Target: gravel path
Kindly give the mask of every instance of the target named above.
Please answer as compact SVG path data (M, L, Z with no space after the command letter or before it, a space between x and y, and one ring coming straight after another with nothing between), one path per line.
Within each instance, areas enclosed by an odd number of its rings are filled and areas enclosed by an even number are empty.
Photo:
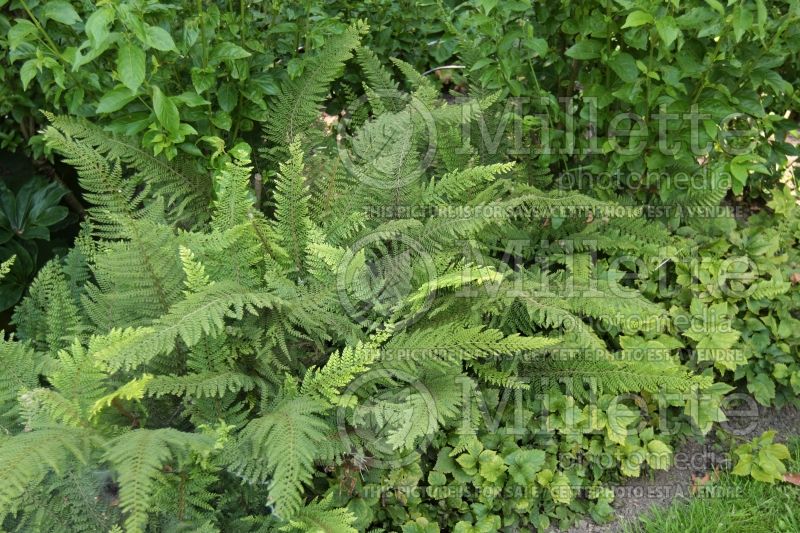
M615 488L615 499L613 504L617 517L616 521L602 526L595 524L589 520L582 520L566 531L570 533L610 533L619 531L622 523L634 520L643 515L654 505L667 506L675 499L691 495L692 475L701 476L716 466L726 463L726 457L715 450L708 438L704 444L692 441L686 443L679 447L675 453L675 465L667 471L655 471L651 477L631 479ZM776 441L784 442L791 436L800 434L800 410L790 407L786 407L780 410L759 406L757 417L753 411L749 416L738 416L728 415L729 421L722 425L725 430L748 440L771 428L777 431Z

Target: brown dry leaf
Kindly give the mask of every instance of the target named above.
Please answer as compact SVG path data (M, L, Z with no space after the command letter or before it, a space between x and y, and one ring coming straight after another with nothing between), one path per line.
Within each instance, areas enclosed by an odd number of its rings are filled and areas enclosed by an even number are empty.
M718 481L719 477L719 472L718 467L714 467L713 471L709 471L702 476L697 476L692 473L692 478L691 493L696 494L700 488L712 482Z
M790 279L790 280L792 284L796 284L800 283L800 272L795 272L791 274Z
M786 473L783 477L783 481L795 485L800 486L800 473Z
M699 488L705 485L710 481L710 476L707 472L704 476L698 476L692 475L692 479L691 492L692 494L696 494Z

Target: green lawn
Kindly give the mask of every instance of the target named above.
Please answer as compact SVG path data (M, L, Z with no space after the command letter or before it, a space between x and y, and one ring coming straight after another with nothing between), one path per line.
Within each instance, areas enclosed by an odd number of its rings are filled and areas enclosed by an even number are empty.
M626 533L782 533L800 532L800 487L785 483L768 484L729 474L722 474L719 480L708 487L706 493L693 497L690 501L677 502L667 508L654 508L648 516L637 523L629 525L622 530ZM787 465L788 472L800 472L800 439L796 438L788 444L793 457Z

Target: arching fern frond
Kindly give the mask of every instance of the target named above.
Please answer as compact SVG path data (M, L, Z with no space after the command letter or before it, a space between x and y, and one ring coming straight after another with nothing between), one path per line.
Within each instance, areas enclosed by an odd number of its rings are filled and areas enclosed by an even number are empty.
M174 161L168 161L153 155L139 146L137 142L111 134L81 118L64 116L55 116L49 113L44 113L51 124L45 131L45 139L47 143L74 160L75 156L95 154L92 160L96 163L101 159L115 161L126 168L134 171L135 175L124 181L139 185L145 184L154 195L163 198L172 220L196 222L208 219L205 207L211 196L211 182L204 171L198 168L189 160L179 158Z
M136 368L160 355L169 353L175 346L176 339L180 338L186 346L194 346L203 336L214 337L223 332L226 318L242 318L245 312L255 313L258 308L273 307L280 301L274 295L265 291L252 291L233 282L226 281L210 285L201 290L191 294L170 308L169 312L149 327L118 329L112 330L108 335L94 337L89 345L96 359L106 365L110 371Z
M320 501L315 501L304 506L288 521L287 531L307 532L314 531L329 533L358 533L353 526L356 518L351 511L345 508L334 508L328 498Z
M303 153L299 142L293 142L289 147L289 161L280 164L280 171L276 179L274 196L275 206L274 230L279 239L281 246L288 251L295 270L302 270L304 263L304 258L311 222L309 218L309 189L305 182L304 176Z
M120 487L119 492L120 504L127 517L125 524L128 532L143 532L147 523L148 513L150 509L149 502L153 495L155 481L160 471L173 459L180 459L190 448L201 450L209 448L213 442L206 436L194 433L186 433L169 428L155 430L139 429L123 434L107 442L105 458L116 470Z
M333 430L320 415L328 408L324 403L301 396L283 400L273 406L262 416L251 421L239 435L236 448L229 459L229 469L250 483L261 483L269 479L269 498L274 507L274 512L283 519L291 519L301 508L303 487L312 480L314 460L319 456L321 446ZM273 452L280 449L280 453Z
M329 85L340 73L345 62L352 57L352 52L359 44L361 36L366 32L367 27L364 23L356 22L339 35L332 37L321 52L307 64L302 75L282 87L264 128L267 140L282 147L290 144L293 140L318 118L320 106L328 91Z
M13 510L15 500L24 494L29 487L42 481L51 470L61 474L68 468L73 460L85 462L91 447L92 435L83 429L70 428L61 426L53 426L11 436L0 437L0 478L4 479L0 487L0 517L4 511Z

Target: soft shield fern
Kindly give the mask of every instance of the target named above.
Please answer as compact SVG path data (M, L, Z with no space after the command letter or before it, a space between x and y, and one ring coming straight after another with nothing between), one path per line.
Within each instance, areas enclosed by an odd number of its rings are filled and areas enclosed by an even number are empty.
M8 482L0 491L1 522L8 529L24 529L43 506L54 506L63 486L53 481L102 472L117 500L125 531L353 531L370 526L357 518L354 504L336 486L378 464L420 464L434 456L474 449L478 429L462 420L506 389L533 394L541 388L536 378L591 377L607 392L683 390L708 384L668 358L640 366L620 355L619 336L663 336L663 309L621 282L617 271L601 268L557 239L596 242L602 253L640 242L621 222L586 215L609 204L581 194L550 193L528 184L526 162L482 160L479 150L452 141L465 121L489 112L492 98L455 104L440 99L426 78L397 61L413 91L407 102L381 100L380 93L396 87L393 77L367 49L356 52L372 98L347 147L368 155L342 166L336 136L312 128L329 86L356 50L364 28L357 24L338 37L301 76L282 88L265 129L268 167L276 176L262 207L249 185L254 165L243 151L232 152L213 177L195 176L179 165L140 154L133 146L79 120L53 117L44 140L77 169L90 206L84 230L72 251L43 269L16 313L17 337L0 342L0 418L11 433L0 440L0 471ZM519 238L545 243L553 264L543 267L532 261L513 267L502 252L504 243ZM53 531L101 530L77 516L41 526ZM570 212L560 229L544 223L533 213L551 208ZM420 129L414 110L425 109L436 129ZM629 240L595 238L612 229ZM441 149L424 164L430 142ZM410 133L398 144L395 135L407 126ZM99 493L96 508L107 505ZM598 281L587 293L590 276ZM408 214L406 206L425 208Z

